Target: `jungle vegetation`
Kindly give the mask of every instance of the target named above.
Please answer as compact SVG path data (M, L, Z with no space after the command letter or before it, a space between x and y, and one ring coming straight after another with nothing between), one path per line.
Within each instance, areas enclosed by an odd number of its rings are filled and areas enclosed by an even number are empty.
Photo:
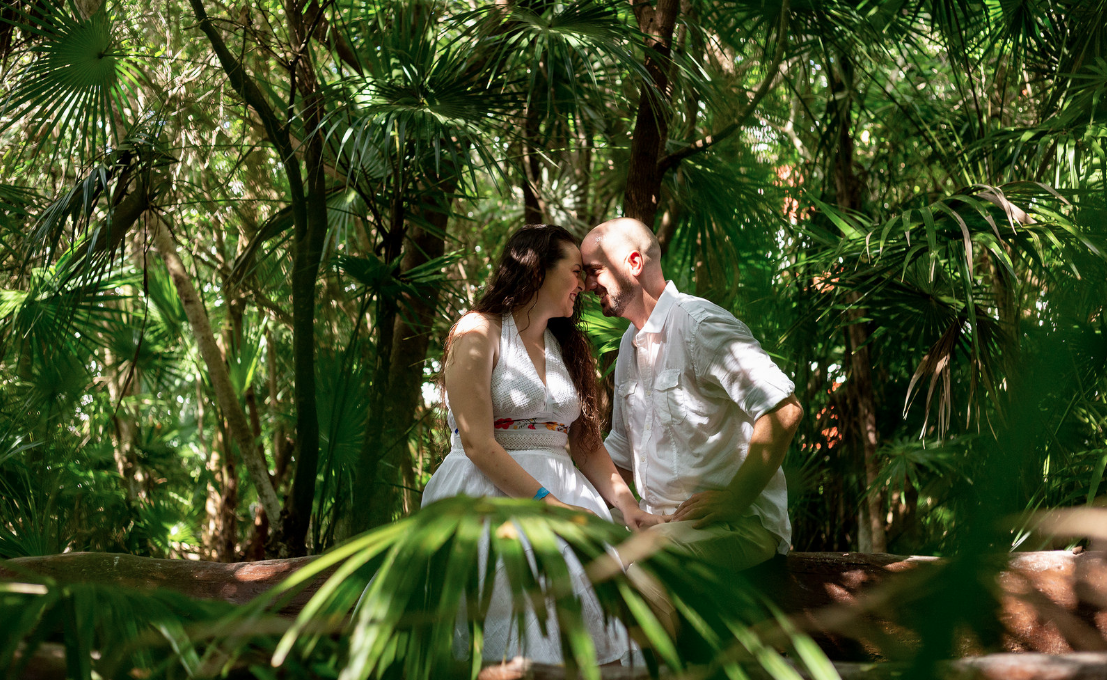
M795 549L959 556L967 545L996 553L1048 545L1026 529L1033 511L1104 503L1107 431L1107 2L1096 0L674 0L639 1L265 0L236 4L205 0L10 0L0 13L0 559L88 550L227 562L321 554L338 546L362 545L362 587L401 527L437 527L418 513L420 491L448 445L435 380L444 334L475 298L507 233L525 223L558 223L581 235L602 220L626 214L653 226L663 246L665 271L678 287L733 310L793 378L807 415L785 464ZM435 654L398 656L366 633L345 643L308 629L266 649L228 651L231 632L206 652L172 650L188 674L262 652L303 663L350 643L311 673L382 674L395 661L412 677L433 675L447 627L403 640ZM256 615L166 598L134 614L172 623L163 638L185 640L183 621L235 620ZM5 606L87 612L111 592L9 593ZM588 302L586 321L605 369L624 327ZM330 595L318 615L355 606L352 584ZM463 508L445 513L459 537L474 526ZM614 539L591 524L580 546ZM612 586L611 601L636 612L632 596ZM740 637L741 623L717 623Z

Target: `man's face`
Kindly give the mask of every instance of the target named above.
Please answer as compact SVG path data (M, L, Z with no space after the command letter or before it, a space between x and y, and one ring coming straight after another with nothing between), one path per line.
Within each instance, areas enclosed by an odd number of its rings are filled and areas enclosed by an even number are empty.
M589 235L582 244L581 251L585 274L585 289L594 293L599 297L603 314L609 317L620 317L632 299L637 283L635 279L623 271L626 265L626 257L617 262L612 262L601 238Z

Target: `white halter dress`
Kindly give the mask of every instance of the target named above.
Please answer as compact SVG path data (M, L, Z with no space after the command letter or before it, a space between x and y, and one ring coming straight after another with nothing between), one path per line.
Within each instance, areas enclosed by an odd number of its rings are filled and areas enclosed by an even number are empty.
M567 450L569 426L581 415L580 400L552 332L545 331L546 385L542 382L524 346L511 313L503 314L499 359L492 373L491 392L496 440L529 473L560 501L589 509L602 519L612 519L606 503L585 476L574 466ZM528 609L525 639L519 640L511 615L511 597L502 563L497 569L493 597L484 626L484 660L510 659L521 654L538 663L562 663L561 647L556 626L551 626L550 636L542 636L535 613ZM464 452L447 394L448 424L452 432L452 448L426 486L422 498L423 507L448 496L465 495L475 497L504 495L472 462ZM581 598L583 618L593 638L599 664L618 660L627 653L629 643L624 629L615 622L605 627L601 608L578 560L567 547L563 548L577 595ZM465 645L468 631L459 626L457 643Z

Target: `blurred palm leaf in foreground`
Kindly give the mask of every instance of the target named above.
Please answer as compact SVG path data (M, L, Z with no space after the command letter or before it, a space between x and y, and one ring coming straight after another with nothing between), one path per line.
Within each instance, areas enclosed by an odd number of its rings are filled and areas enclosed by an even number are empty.
M741 663L753 663L780 677L794 677L795 671L751 630L750 624L772 618L770 613L750 591L693 560L658 548L652 534L634 534L609 522L525 500L457 497L440 501L406 519L359 536L312 562L269 593L229 617L215 634L207 658L235 659L243 653L242 636L273 627L266 624L293 596L329 570L334 570L277 643L271 659L272 666L329 668L341 678L402 677L409 679L476 676L481 666L483 616L489 606L491 577L499 560L504 565L519 626L529 602L541 618L547 616L546 602L555 602L556 618L543 623L559 627L566 665L589 678L599 678L594 649L570 583L569 559L584 565L606 616L623 621L653 659L674 672L686 671L690 663L707 664L698 670L742 678ZM682 621L675 641L641 595L645 580L663 583ZM820 678L833 673L821 652L806 637L792 633L795 654ZM460 612L468 612L468 661L456 660L455 634ZM624 556L635 557L640 571L629 578L609 551L615 545ZM340 633L338 648L333 647L334 633Z
M231 608L222 602L199 602L179 594L165 591L139 592L117 586L86 584L60 584L51 579L41 579L29 574L28 582L0 582L0 619L4 633L0 638L0 668L5 677L18 678L42 672L43 661L60 644L64 652L66 679L88 680L94 677L111 678L182 677L182 671L194 678L201 670L198 665L200 657L185 631L193 625L214 622Z

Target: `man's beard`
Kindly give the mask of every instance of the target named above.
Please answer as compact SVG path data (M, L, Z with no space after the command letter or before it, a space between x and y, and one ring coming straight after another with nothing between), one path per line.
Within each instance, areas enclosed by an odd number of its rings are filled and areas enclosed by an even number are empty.
M605 317L620 317L630 302L633 296L632 289L630 282L621 280L616 276L616 280L619 290L613 293L611 289L605 288L605 293L606 297L601 298L601 310Z

